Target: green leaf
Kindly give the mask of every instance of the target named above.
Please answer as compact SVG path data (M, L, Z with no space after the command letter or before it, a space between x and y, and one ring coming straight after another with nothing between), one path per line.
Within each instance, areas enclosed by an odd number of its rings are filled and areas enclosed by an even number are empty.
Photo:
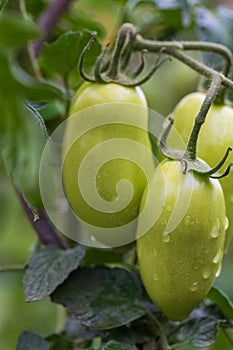
M74 66L81 52L82 48L80 47L80 43L82 35L78 32L67 32L61 36L55 41L51 43L45 43L43 44L39 60L41 67L47 70L56 73L58 73L65 78Z
M82 51L88 42L90 38L90 33L86 31L82 33L80 32L67 32L61 36L55 41L51 43L45 43L42 47L40 58L40 63L41 67L49 72L51 72L59 74L65 78L78 63L79 58ZM91 67L95 62L100 52L100 44L95 40L90 50L92 56L91 61L88 54L85 60L85 66Z
M216 303L218 307L221 311L224 316L229 320L233 320L233 304L226 294L217 287L212 287L210 291L207 296L207 297L215 303Z
M188 338L193 347L207 347L213 344L214 344L218 334L219 325L219 321L218 320L205 317L201 318L197 318L189 320L185 325L183 330L184 332L184 339Z
M109 329L121 326L139 318L145 314L142 306L144 295L144 290L141 284L138 274L119 268L111 268L102 266L98 266L93 268L87 267L81 267L70 275L63 285L59 286L52 295L52 301L59 303L68 308L71 313L80 320L82 324L88 327L96 329Z
M16 350L49 350L49 345L41 336L31 332L25 331L20 335L16 348Z
M24 290L27 302L39 300L51 294L56 288L60 284L67 278L71 271L75 270L79 265L81 261L85 254L85 247L80 245L72 249L66 250L59 249L58 247L52 246L47 246L43 249L36 253L29 259L28 266L24 279Z
M33 111L32 108L26 108L16 96L11 96L1 93L0 96L1 114L0 127L0 148L5 165L15 185L23 195L29 206L40 208L42 205L39 186L39 169L41 156L47 139L46 129L42 119L37 112Z
M8 48L18 48L27 44L27 42L38 37L39 31L37 25L32 20L24 18L18 14L13 12L5 12L0 16L0 47L4 46Z
M73 350L75 346L74 341L71 339L67 338L62 335L61 335L53 334L55 335L50 335L46 340L48 341L50 346L49 349L52 350Z
M104 348L104 350L124 350L120 342L114 341L109 341Z

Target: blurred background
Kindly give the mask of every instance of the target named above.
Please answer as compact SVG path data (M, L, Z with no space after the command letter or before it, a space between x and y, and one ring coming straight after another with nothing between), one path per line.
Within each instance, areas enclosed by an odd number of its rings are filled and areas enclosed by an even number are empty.
M39 302L27 304L24 299L22 279L23 273L19 271L0 272L0 350L14 350L20 333L25 330L30 330L46 336L62 327L62 308L55 305L47 298ZM0 159L0 266L25 264L36 241L36 235L26 217L15 193L9 177ZM200 76L184 65L174 60L163 65L150 81L142 86L148 100L149 107L165 116L171 112L176 103L185 95L192 91L196 91L200 82ZM79 0L76 9L80 16L84 13L90 20L93 25L94 21L101 22L106 34L103 41L114 40L119 24L122 19L122 7L118 1L103 0L97 4L95 0ZM221 275L217 278L216 283L233 301L232 269L233 265L233 245L232 243L228 253L225 257ZM230 350L232 349L221 337L212 349ZM33 7L33 1L26 1L26 6ZM48 1L39 1L40 4L47 5ZM182 350L188 350L193 348L186 346ZM232 6L232 1L227 2ZM183 37L188 35L184 32Z

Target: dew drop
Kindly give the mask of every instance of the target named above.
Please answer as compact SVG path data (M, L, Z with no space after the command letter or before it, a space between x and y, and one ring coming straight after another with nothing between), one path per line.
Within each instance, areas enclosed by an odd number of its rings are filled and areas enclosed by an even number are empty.
M192 292L196 292L198 289L198 282L194 282L190 287L190 291Z
M152 278L154 281L158 281L158 279L159 279L157 274L155 273L153 273Z
M202 277L207 280L208 279L211 277L212 272L210 268L205 268L207 269L204 269L202 273Z
M218 228L217 230L215 226L210 233L211 238L215 238L219 237L220 233L220 231Z
M225 227L224 225L225 230L227 230L229 226L229 222L228 217L225 217Z
M166 243L170 242L170 238L169 234L165 231L163 234L162 242L163 241L165 243Z
M219 276L221 272L222 266L223 265L219 264L217 271L215 275L216 277L220 277Z
M213 260L214 265L215 264L218 264L220 262L221 256L221 252L219 251L215 256Z

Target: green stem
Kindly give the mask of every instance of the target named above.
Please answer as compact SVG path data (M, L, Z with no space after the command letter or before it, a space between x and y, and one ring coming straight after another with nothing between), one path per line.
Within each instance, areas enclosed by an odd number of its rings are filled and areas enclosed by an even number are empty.
M124 23L126 24L123 24L118 34L118 35L113 53L109 68L107 75L113 80L117 80L118 79L119 71L126 67L128 62L131 52L132 51L128 52L128 48L129 44L131 46L134 39L136 35L136 31L135 27L128 23Z
M196 152L198 136L202 125L205 122L206 116L212 104L216 97L220 87L222 79L219 75L215 75L212 80L211 84L204 101L200 109L200 110L195 119L195 123L190 136L187 147L186 153L189 159L194 160L196 159Z
M184 49L182 43L157 42L159 41L146 40L137 35L136 43L134 49L139 50L146 49L151 52L157 52L163 48L165 53L177 59L185 64L195 71L211 80L213 76L218 75L220 76L222 81L222 85L233 90L233 81L231 80L221 73L216 71L213 69L198 61L182 51ZM204 43L203 47L200 49L204 49ZM226 52L228 51L226 47ZM207 44L208 47L208 43Z
M25 269L25 265L19 264L12 264L8 265L0 265L0 273L3 272L23 272Z
M221 55L225 59L226 63L224 74L229 77L231 76L233 65L233 56L231 51L225 46L221 44L201 41L183 41L179 42L173 41L157 41L147 40L138 35L135 47L138 51L146 48L148 51L157 52L163 47L166 49L190 50L197 51L201 51L212 52Z
M143 307L144 311L145 311L148 318L151 322L154 332L156 336L159 335L161 344L163 350L171 350L171 348L168 342L166 335L162 326L155 316L154 315L147 307Z

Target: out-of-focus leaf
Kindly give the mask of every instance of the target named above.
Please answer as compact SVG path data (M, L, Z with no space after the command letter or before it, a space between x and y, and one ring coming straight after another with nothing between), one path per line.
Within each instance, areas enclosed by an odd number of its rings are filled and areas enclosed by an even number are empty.
M0 47L4 46L8 48L18 48L25 45L29 41L38 37L39 33L38 27L32 20L23 18L23 17L16 13L10 12L5 11L0 17Z
M75 346L74 341L71 339L67 338L62 335L59 335L55 334L50 336L46 339L48 341L50 346L49 349L50 350L74 350Z
M225 21L220 17L217 11L210 11L209 9L202 7L198 7L196 10L196 29L199 40L205 41L216 42L228 46L229 41L232 47L232 39L231 32L226 25ZM203 57L204 61L207 65L211 66L218 70L222 70L224 62L222 59L219 59L219 55L212 53L203 53Z
M40 63L41 67L49 72L53 72L59 74L65 78L66 78L71 71L78 63L79 58L84 48L87 44L90 38L90 32L84 31L83 33L79 32L68 32L60 37L55 41L51 43L46 43L43 45L40 57ZM92 68L96 60L100 53L101 49L101 46L96 39L93 44L89 50L85 58L84 63L84 69Z
M210 291L207 296L207 297L215 303L221 311L224 316L229 320L233 320L233 304L226 294L218 288L216 287L212 287Z
M105 345L103 350L124 350L121 343L116 341L110 341Z
M99 22L94 19L92 19L90 13L89 13L85 11L77 4L77 9L73 12L69 12L64 15L63 20L67 21L68 23L72 25L73 28L78 31L83 31L87 29L90 31L94 31L96 32L99 39L103 39L104 38L106 34L106 30L101 22Z
M82 267L72 273L66 281L62 285L58 287L52 295L52 301L59 303L68 308L71 313L80 320L82 324L88 327L96 329L109 329L121 326L139 318L145 314L145 312L142 306L144 295L144 290L141 284L138 274L119 268L112 268L101 266L93 268L87 267Z
M20 335L16 348L16 350L49 350L49 345L44 338L41 337L41 336L31 332L25 331Z
M67 32L61 36L55 41L51 43L44 43L40 55L40 59L39 57L41 67L49 71L54 72L66 77L76 63L82 49L80 46L81 37L81 33L77 32Z
M1 114L0 127L0 150L5 164L9 174L13 180L15 185L23 195L29 206L40 208L42 205L39 187L39 169L41 156L47 140L46 129L43 121L39 114L30 108L24 106L17 96L6 94L1 90L0 97Z
M55 290L57 286L64 282L64 281L73 270L77 269L78 266L85 254L85 247L80 245L72 249L66 250L59 249L58 247L52 246L47 246L43 249L34 254L29 260L27 269L26 274L24 278L24 290L27 302L39 300L51 294Z
M7 4L8 0L0 0L0 10L1 12L6 4Z

